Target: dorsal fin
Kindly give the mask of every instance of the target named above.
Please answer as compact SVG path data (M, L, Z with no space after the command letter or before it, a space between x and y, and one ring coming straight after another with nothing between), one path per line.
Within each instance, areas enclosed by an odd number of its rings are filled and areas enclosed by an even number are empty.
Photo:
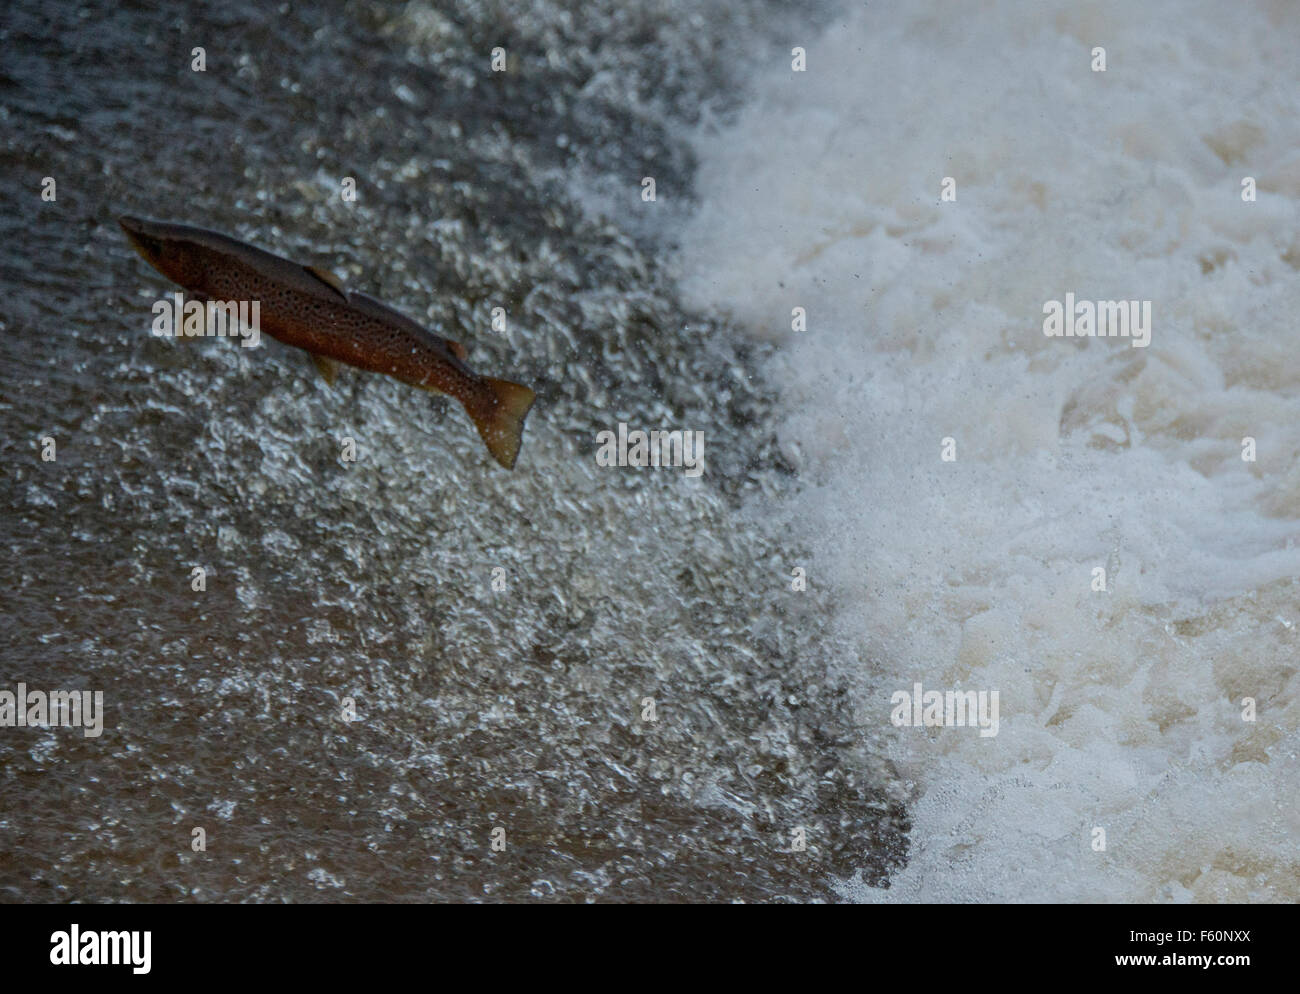
M347 296L342 283L336 275L329 271L316 266L306 265L302 268L310 275L325 285L337 295L342 302L347 302Z
M461 343L447 339L446 343L449 349L456 358L462 361L466 360L468 355L467 351Z

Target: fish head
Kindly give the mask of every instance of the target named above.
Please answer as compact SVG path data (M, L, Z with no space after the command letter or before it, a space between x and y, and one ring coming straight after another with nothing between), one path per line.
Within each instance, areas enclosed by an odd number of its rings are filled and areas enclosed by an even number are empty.
M184 285L194 267L193 246L188 238L177 237L177 226L130 216L122 216L118 220L129 241L139 254L164 276Z

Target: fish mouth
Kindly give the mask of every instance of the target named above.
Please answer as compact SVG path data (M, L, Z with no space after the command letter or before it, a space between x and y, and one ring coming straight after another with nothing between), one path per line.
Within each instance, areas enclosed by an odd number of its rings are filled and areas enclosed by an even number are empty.
M119 223L131 244L148 261L152 261L161 255L163 248L163 240L149 233L151 226L149 222L129 215L125 215L118 218Z

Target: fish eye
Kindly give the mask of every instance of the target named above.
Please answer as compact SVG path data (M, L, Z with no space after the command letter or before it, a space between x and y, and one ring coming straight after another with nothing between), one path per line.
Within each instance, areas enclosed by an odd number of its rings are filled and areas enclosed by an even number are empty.
M132 236L139 243L150 253L154 255L162 255L164 244L162 240L143 234L137 233Z

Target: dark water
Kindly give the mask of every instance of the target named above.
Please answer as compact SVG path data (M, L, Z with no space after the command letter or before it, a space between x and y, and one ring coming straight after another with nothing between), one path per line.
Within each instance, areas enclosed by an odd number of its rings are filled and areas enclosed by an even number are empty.
M6 901L832 900L834 879L857 874L880 884L905 855L906 820L893 779L852 714L850 685L828 670L819 594L791 595L787 539L747 507L747 498L798 486L775 448L760 349L708 316L683 312L667 270L674 218L691 209L689 128L737 107L750 61L789 46L787 25L811 29L824 14L779 4L370 4L61 5L20 0L0 12L0 176L8 196L0 220L0 479L3 640L0 688L103 690L106 730L0 728L0 893ZM292 349L152 338L149 305L173 288L131 253L113 219L127 212L213 227L338 274L467 346L476 369L535 385L539 396L514 473L492 465L460 409L383 378L347 370L331 390ZM706 475L597 468L593 435L620 422L706 432ZM508 50L509 72L489 72L492 47ZM656 177L660 203L639 200L644 175ZM357 440L358 461L339 462L343 437ZM208 569L206 592L190 590L192 567ZM509 312L504 334L489 327L493 306ZM56 440L57 461L40 461L40 438ZM343 176L357 179L356 202L338 196ZM206 48L207 72L190 70L193 47ZM57 180L57 201L40 199L45 176ZM491 851L492 828L506 829L506 851ZM205 829L207 851L191 851L193 828ZM657 722L641 721L645 697L655 699ZM341 719L343 699L355 699L358 721ZM801 825L809 851L789 851Z

